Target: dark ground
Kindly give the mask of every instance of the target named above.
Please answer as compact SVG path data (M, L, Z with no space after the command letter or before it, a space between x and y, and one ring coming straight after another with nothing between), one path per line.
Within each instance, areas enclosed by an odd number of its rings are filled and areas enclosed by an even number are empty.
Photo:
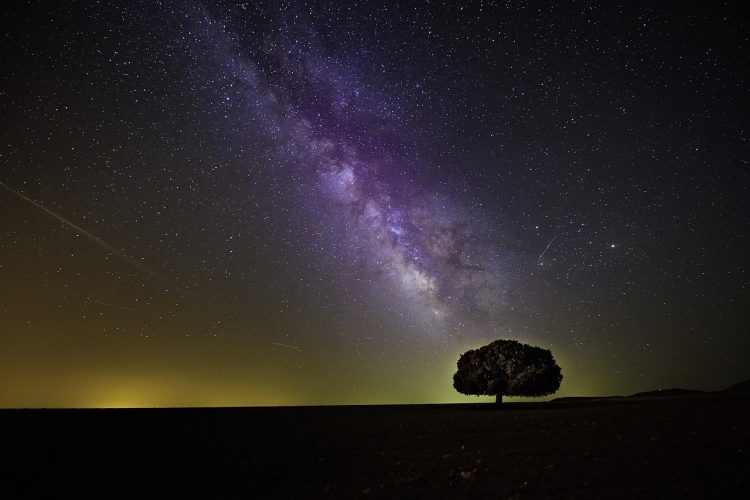
M597 498L747 498L750 480L750 394L726 392L672 396L507 404L501 411L484 404L441 405L197 409L75 410L0 410L4 464L0 472L1 498L111 497L207 498L350 497L411 498L534 498L538 497Z

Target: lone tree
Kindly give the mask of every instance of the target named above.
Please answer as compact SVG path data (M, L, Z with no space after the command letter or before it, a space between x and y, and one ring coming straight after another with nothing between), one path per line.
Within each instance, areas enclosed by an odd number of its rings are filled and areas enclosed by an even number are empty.
M470 395L496 395L496 404L501 404L503 395L512 396L542 396L554 393L559 389L562 378L562 373L549 350L527 345L514 340L497 340L476 350L470 350L461 355L457 363L458 369L453 378L454 388L460 393Z

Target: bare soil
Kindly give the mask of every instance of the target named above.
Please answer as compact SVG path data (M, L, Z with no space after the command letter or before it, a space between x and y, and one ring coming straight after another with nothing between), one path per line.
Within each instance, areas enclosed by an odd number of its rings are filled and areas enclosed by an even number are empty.
M545 403L510 403L499 409L490 404L250 408L97 410L0 410L4 464L0 470L1 498L258 498L747 498L750 480L750 394L727 392L634 398L569 400Z

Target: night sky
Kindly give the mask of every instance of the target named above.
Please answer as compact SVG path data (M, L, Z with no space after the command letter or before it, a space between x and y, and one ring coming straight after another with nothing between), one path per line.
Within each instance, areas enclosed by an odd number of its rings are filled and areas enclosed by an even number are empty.
M565 376L559 395L609 395L672 387L718 390L750 376L748 153L748 22L736 6L720 4L489 2L287 2L252 0L238 3L192 2L64 2L10 7L2 18L0 95L0 406L154 406L277 405L478 401L454 392L451 379L460 353L501 337L551 349Z

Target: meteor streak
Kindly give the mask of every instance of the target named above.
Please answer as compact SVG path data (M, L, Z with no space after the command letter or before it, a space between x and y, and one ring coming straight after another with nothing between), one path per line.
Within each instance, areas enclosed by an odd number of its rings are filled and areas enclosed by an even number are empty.
M140 271L156 276L156 274L131 257L87 231L81 227L49 209L40 203L32 199L2 182L0 182L0 186L36 207L59 221L104 249L135 267Z
M120 309L127 310L135 312L136 310L130 307L114 304L99 301L95 300L90 300L91 303L93 303L109 307Z
M301 350L300 347L296 346L289 345L280 343L272 342L272 345L274 345L286 348L293 349L298 351Z
M537 265L540 265L542 259L553 243L556 239L557 238L557 234L555 234L539 257L537 261Z

